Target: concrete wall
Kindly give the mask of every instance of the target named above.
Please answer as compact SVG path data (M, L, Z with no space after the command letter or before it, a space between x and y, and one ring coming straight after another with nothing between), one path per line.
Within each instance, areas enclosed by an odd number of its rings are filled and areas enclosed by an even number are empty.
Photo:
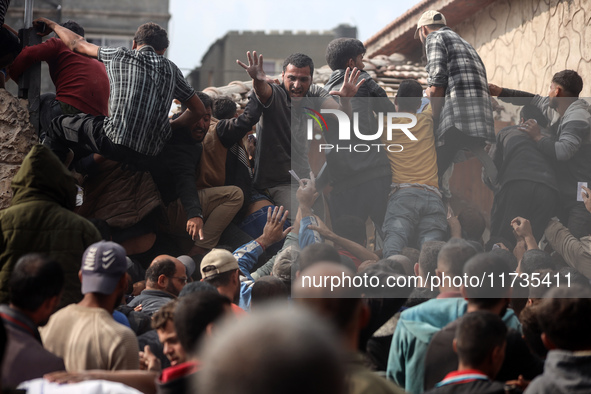
M29 114L27 110L27 102L16 98L4 89L0 89L0 209L7 208L12 197L11 180L18 170L22 161L34 144L38 141L36 133L29 121Z
M573 69L581 75L585 83L581 97L591 97L591 29L589 25L591 18L591 0L498 0L453 29L476 48L486 66L489 81L500 86L518 89L540 94L546 94L553 74L564 69Z
M325 53L328 43L336 37L333 32L316 33L298 32L294 33L288 32L277 33L253 32L242 32L232 31L211 46L208 52L204 55L200 69L200 83L196 88L203 89L210 86L223 86L235 80L243 81L249 78L241 67L236 64L236 58L246 62L246 52L254 50L263 54L264 59L282 61L292 53L301 52L306 54L312 58L316 68L326 64Z

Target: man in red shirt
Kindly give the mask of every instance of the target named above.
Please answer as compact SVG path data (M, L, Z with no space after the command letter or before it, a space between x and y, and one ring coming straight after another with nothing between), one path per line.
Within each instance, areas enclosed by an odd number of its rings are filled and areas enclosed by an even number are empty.
M35 63L42 61L47 62L52 80L56 88L56 94L48 93L41 96L40 118L42 131L46 128L54 117L64 114L86 113L96 116L108 116L109 82L104 64L95 59L84 56L71 51L61 39L54 37L40 44L24 48L20 54L14 61L8 70L11 78L17 80L25 70ZM84 29L74 21L69 20L61 25L84 37Z

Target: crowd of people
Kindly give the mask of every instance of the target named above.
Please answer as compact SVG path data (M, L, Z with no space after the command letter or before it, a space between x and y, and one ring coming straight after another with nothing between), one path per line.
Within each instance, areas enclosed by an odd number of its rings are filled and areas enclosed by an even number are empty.
M0 82L17 79L35 62L46 61L57 92L41 96L39 142L29 151L12 182L12 205L0 212L0 342L2 391L18 387L29 392L202 393L591 393L591 347L587 333L591 326L591 119L588 102L580 98L584 80L572 69L553 74L547 98L490 84L478 52L449 27L441 12L430 10L419 18L415 36L425 47L428 89L414 80L401 81L394 101L364 69L365 46L358 39L338 37L327 46L326 60L333 72L324 88L313 83L314 65L309 56L296 52L285 59L280 81L264 74L262 53L252 52L237 63L253 81L246 108L240 110L231 98L213 98L190 87L175 64L163 56L169 44L166 31L153 22L139 26L131 48L99 47L84 40L84 29L72 20L60 25L42 17L33 22L41 35L56 34L39 45L22 48L13 31L0 20ZM473 155L481 161L483 182L495 192L488 235L485 216L476 208L464 207L456 217L451 210L449 184L453 164ZM363 144L385 124L392 125L377 138L385 145L403 149L339 149L341 114L355 119L346 144ZM498 100L522 107L516 124L495 132L493 110ZM326 147L321 168L316 168L314 146L308 138L309 113L314 113ZM183 104L179 113L168 117L174 99ZM0 0L0 16L5 14L9 1Z

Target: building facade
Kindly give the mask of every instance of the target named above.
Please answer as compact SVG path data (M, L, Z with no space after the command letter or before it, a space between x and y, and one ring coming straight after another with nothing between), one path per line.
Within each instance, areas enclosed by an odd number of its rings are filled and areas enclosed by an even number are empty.
M98 1L86 0L35 0L33 18L44 17L60 23L73 19L85 29L87 41L103 46L122 46L131 48L134 34L140 24L152 21L167 29L170 17L168 0L143 0L139 1L127 0L102 0ZM17 30L24 26L24 14L25 0L12 0L6 16L6 23ZM43 63L41 93L55 92L46 64ZM8 89L17 93L14 84L9 84Z
M263 67L267 75L274 76L281 74L283 61L290 54L298 52L304 53L311 57L317 67L326 64L325 56L326 48L329 42L338 37L357 37L357 28L345 25L341 25L333 30L322 32L313 31L309 32L303 31L294 32L288 31L272 31L268 32L260 31L231 31L211 45L202 59L201 66L189 75L189 81L191 85L201 90L211 86L223 86L233 81L245 79L245 71L235 62L238 58L246 63L246 52L254 50L263 55L264 59Z
M385 27L365 42L368 56L402 54L413 61L424 62L424 50L419 40L413 38L417 23L422 13L430 9L436 9L444 14L448 25L476 49L485 65L489 82L505 87L546 95L553 74L564 69L573 69L581 75L584 81L581 97L591 98L591 82L588 78L591 72L591 0L424 0ZM475 158L457 165L450 183L452 193L462 199L475 202L484 214L488 215L492 202L492 193L481 183L472 181L480 177L480 164ZM497 116L495 127L497 131L509 123Z

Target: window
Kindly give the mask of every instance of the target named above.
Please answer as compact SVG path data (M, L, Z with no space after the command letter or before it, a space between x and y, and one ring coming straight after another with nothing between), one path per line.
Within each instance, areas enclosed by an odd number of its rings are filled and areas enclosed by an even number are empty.
M99 46L116 47L125 47L131 49L133 41L133 39L129 37L121 36L109 36L105 35L101 36L93 35L88 35L85 39L89 42Z

